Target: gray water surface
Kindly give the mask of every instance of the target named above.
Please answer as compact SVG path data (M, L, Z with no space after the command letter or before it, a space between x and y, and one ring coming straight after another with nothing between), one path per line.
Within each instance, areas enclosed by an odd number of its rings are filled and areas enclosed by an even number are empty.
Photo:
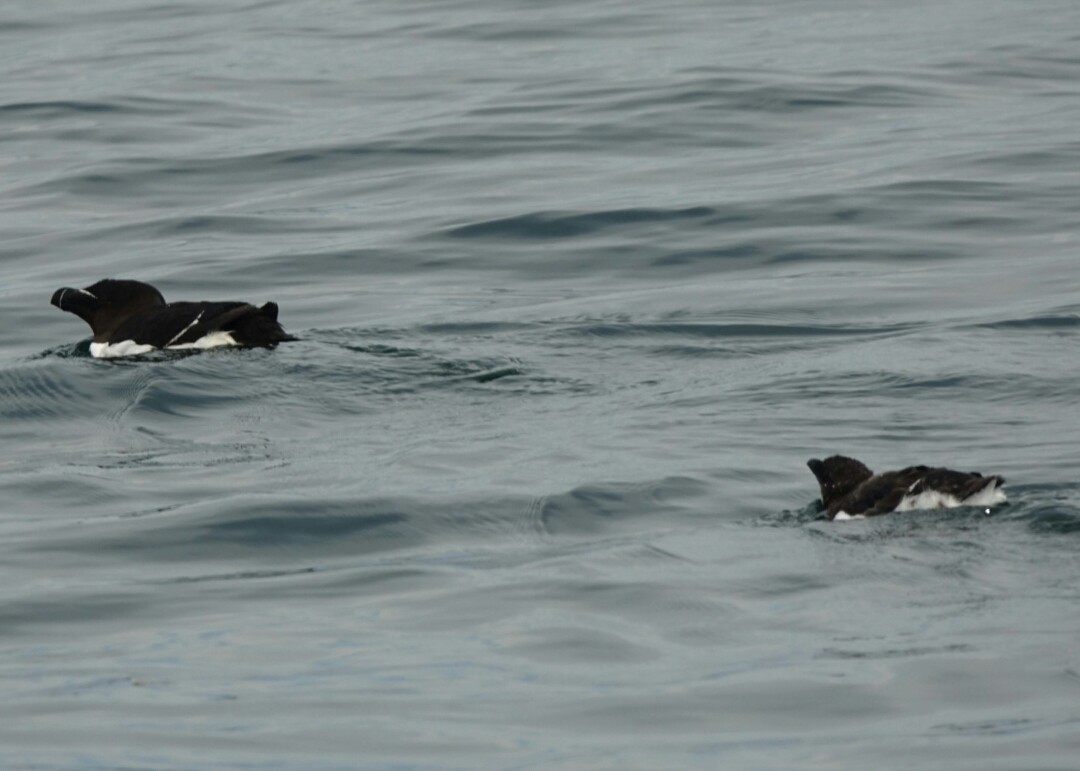
M570 2L240 2L7 3L0 15L0 766L15 769L1074 769L1080 748L1080 482L1080 228L1080 5L1070 2ZM116 361L90 359L85 324L47 304L52 291L109 276L152 281L169 299L276 300L295 344ZM855 455L877 470L924 462L1005 475L1011 501L997 508L908 513L841 524L816 521L818 489L804 462L836 452Z

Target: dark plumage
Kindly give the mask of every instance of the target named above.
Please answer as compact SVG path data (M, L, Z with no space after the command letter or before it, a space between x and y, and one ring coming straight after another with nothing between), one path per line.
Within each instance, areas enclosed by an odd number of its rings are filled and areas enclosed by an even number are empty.
M296 339L287 334L277 321L278 306L271 301L260 307L241 302L185 302L167 303L156 288L146 283L130 280L105 279L83 289L61 287L52 295L51 304L78 316L88 323L93 333L91 351L94 356L112 356L143 352L152 348L188 348L220 345L269 346Z
M999 489L1006 482L1002 476L986 476L973 472L961 472L939 467L915 466L876 475L857 459L835 455L822 460L812 459L807 464L819 483L826 518L832 520L842 514L848 517L881 515L895 510L938 508L965 505L987 505L1005 500L1005 493Z

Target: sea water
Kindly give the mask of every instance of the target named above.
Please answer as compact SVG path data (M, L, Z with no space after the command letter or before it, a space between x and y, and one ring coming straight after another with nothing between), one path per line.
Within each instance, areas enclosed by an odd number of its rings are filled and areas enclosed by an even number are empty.
M372 0L103 2L5 3L0 22L0 766L15 769L1074 769L1080 754L1080 482L1080 5L1070 1L818 2ZM88 357L88 327L47 303L58 286L84 287L105 276L151 281L169 300L276 300L293 344L101 361ZM820 523L817 484L804 463L840 451L880 471L921 462L1007 477L1008 504Z

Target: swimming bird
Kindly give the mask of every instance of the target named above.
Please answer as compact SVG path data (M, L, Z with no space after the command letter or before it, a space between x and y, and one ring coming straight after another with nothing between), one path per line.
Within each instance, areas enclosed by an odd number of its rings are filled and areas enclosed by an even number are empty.
M141 354L158 349L176 350L209 348L226 345L247 346L269 346L296 339L285 332L277 320L279 306L271 301L259 307L243 302L184 302L166 303L161 293L150 284L132 280L103 279L85 288L62 287L52 294L51 304L78 316L88 323L93 333L90 354L99 359Z
M1000 475L986 476L973 472L961 472L939 467L913 466L876 475L860 461L840 454L822 460L810 459L807 464L819 483L826 519L837 520L869 517L896 511L943 508L971 505L988 506L1006 501L1006 496L1001 487L1005 481Z

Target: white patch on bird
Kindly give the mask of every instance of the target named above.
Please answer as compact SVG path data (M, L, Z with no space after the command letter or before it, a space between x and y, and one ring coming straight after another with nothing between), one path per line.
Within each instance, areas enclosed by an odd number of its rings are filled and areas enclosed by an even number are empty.
M194 342L168 346L168 350L201 349L205 349L223 346L234 345L238 345L237 341L226 331L215 331L200 338Z
M94 299L98 299L94 294L85 289L79 289L75 290Z
M990 480L983 489L962 501L962 505L981 506L988 506L1005 502L1007 498L1006 494L1001 488L996 486L995 480Z
M137 343L130 339L114 343L107 343L91 342L90 347L90 354L96 358L116 358L144 354L158 349L151 345ZM215 331L191 343L168 346L168 350L207 349L211 348L238 344L228 331Z
M894 510L898 512L944 508L951 508L961 505L960 501L952 495L934 490L925 490L916 495L905 495Z
M154 346L146 344L139 344L130 339L115 343L108 343L92 342L90 345L90 352L93 357L98 358L115 358L142 354L155 350Z
M850 515L844 511L840 511L834 516L833 521L840 521L861 520L865 519L865 516L860 514L856 515Z
M962 506L986 506L1001 503L1007 500L1005 492L998 487L996 480L990 479L982 489L974 494L962 500L953 495L933 490L926 490L917 495L906 495L897 506L895 510L899 512L914 510L920 510L957 507Z

